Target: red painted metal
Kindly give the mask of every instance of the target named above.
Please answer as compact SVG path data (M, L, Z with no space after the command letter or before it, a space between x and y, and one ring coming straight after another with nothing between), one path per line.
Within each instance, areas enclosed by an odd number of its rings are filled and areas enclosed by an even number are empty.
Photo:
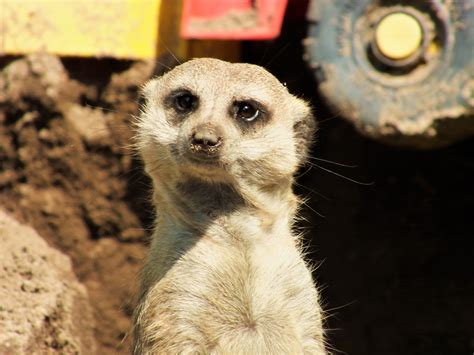
M214 39L257 40L272 39L279 36L288 0L184 0L181 25L181 34L183 38ZM252 11L256 12L257 18L254 26L245 28L232 27L228 28L224 26L219 27L215 22L224 19L229 12L236 13L250 12ZM201 26L197 27L192 25L195 20L200 22ZM209 28L205 27L206 22L210 24Z

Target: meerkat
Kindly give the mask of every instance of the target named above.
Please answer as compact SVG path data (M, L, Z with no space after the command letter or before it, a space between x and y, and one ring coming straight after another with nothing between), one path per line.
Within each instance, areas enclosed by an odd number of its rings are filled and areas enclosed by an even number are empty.
M136 143L147 173L153 181L153 199L157 214L150 250L143 270L138 304L134 319L134 354L325 354L321 307L310 269L305 263L298 234L292 231L299 200L292 190L295 172L304 163L315 128L315 122L308 104L290 93L274 76L259 66L240 63L233 64L215 59L193 59L178 66L164 75L148 82L143 89L145 104L137 123Z

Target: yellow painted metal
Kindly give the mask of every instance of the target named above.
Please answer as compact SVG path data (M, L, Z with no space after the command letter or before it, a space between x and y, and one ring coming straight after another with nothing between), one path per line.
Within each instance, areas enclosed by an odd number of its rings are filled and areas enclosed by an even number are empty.
M203 56L214 57L237 62L240 56L240 41L186 41L179 36L182 0L0 0L0 55L9 54L22 54L43 51L64 56L111 57L126 59L148 59L171 53L181 60Z
M67 56L106 56L119 58L140 59L152 58L156 56L159 27L160 0L0 0L0 54L20 54L41 51L49 52ZM162 0L167 2L172 0Z
M387 15L380 21L375 31L375 38L377 47L382 54L388 58L395 60L399 60L404 59L414 54L419 48L422 42L423 34L421 26L416 18L406 13L399 12Z

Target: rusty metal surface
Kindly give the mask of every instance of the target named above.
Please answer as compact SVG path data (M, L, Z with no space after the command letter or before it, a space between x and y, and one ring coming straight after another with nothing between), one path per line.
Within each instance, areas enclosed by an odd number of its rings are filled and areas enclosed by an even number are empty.
M474 134L474 4L470 1L444 2L438 1L418 2L414 10L422 14L429 26L433 26L432 45L430 50L420 63L405 70L393 70L373 62L368 51L373 34L373 27L377 19L392 8L398 6L397 1L386 2L362 1L358 2L313 0L308 15L310 21L309 36L305 41L306 57L319 83L319 89L337 113L348 119L364 134L386 142L421 148L431 148L445 145Z

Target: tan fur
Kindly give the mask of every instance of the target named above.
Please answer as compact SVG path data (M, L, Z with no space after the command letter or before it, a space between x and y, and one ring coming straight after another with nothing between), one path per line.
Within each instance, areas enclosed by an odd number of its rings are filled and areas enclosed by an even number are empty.
M214 59L195 59L179 66L163 76L150 81L144 88L146 103L137 125L137 145L154 186L154 202L157 209L156 225L148 258L143 271L139 304L135 313L135 354L325 354L321 311L310 271L303 260L297 236L291 231L298 203L292 191L293 175L306 157L307 149L314 130L314 123L310 109L305 102L291 95L277 79L260 67L248 64L232 64ZM190 134L199 125L219 128L223 141L217 166L197 163L187 158ZM256 122L244 130L228 110L234 101L253 100L263 103L268 110L265 122ZM191 91L199 97L199 108L182 119L165 102L172 91L183 88Z

